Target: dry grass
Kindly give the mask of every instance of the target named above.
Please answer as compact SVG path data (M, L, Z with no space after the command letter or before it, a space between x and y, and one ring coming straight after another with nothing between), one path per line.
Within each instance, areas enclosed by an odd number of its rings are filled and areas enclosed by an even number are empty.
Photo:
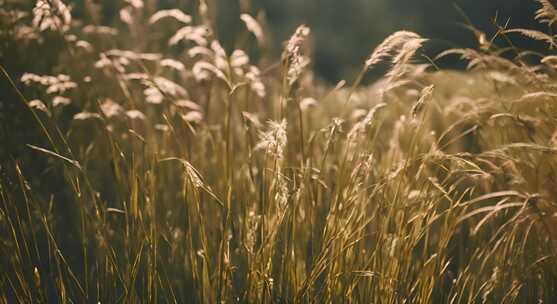
M222 302L377 303L551 303L557 295L556 225L557 173L557 89L555 57L540 55L529 65L524 58L531 55L515 48L508 37L518 33L555 45L554 36L526 30L501 28L492 40L480 34L482 49L449 50L441 56L456 54L470 62L468 72L437 71L428 64L416 64L415 57L426 40L412 32L397 32L372 52L356 82L347 89L343 81L333 89L315 83L308 67L310 29L301 25L286 44L280 60L265 55L254 61L245 50L262 48L267 38L257 19L245 13L237 18L246 24L245 36L234 52L227 52L213 35L209 1L202 1L197 12L170 10L156 12L141 0L127 1L120 13L120 28L94 25L71 26L69 8L59 0L40 0L28 21L14 23L12 39L63 39L66 48L52 76L27 73L12 85L32 113L45 139L40 143L28 142L27 154L48 161L47 172L26 176L26 164L16 160L2 161L0 169L0 303ZM393 65L386 77L368 88L359 85L366 72L383 60ZM535 18L550 25L557 18L551 2L543 0ZM53 176L64 179L63 189L50 189L41 185Z

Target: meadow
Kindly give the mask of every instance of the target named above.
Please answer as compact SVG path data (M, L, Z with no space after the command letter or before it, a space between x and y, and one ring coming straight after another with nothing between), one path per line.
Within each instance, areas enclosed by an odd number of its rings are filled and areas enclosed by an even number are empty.
M312 31L301 24L275 57L264 16L246 11L236 18L244 26L232 50L223 47L217 34L213 0L194 1L189 11L174 8L158 9L153 0L121 0L110 25L96 1L87 1L77 17L69 4L62 0L0 1L0 38L5 62L12 60L13 71L1 65L0 126L0 252L0 303L552 303L557 297L557 74L556 36L551 33L557 20L557 9L550 0L536 0L539 10L532 17L547 28L547 32L509 27L505 19L494 17L495 35L489 35L469 24L470 34L477 38L477 48L449 49L431 58L422 53L429 39L411 31L397 31L370 52L356 80L327 85L312 72ZM526 37L547 45L545 53L521 49L512 42L518 37ZM468 64L466 71L445 70L437 64L439 59L454 56ZM367 74L388 65L386 74L372 84L363 83Z

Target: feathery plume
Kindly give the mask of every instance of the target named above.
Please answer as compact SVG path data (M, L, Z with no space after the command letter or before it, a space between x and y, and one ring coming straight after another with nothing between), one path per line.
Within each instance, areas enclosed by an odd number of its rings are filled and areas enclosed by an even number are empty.
M97 119L101 119L101 117L98 113L88 112L82 112L78 113L73 116L73 120L82 120L80 121L86 120Z
M547 43L550 47L556 47L557 45L554 37L543 32L535 30L519 28L515 28L517 29L513 29L505 30L504 33L519 33L526 37Z
M192 123L198 123L202 121L203 119L203 115L201 112L197 111L191 111L187 113L180 116L185 122Z
M284 149L286 145L287 141L287 136L286 129L287 123L284 118L281 122L271 121L268 122L268 132L260 132L260 139L259 143L255 147L256 150L264 150L268 154L272 155L278 159L278 160L282 160L284 153Z
M145 120L146 118L145 114L138 110L128 110L130 111L126 111L126 116L129 118L133 120Z
M83 32L87 34L91 34L106 35L115 36L119 33L117 29L111 27L105 26L88 25L83 28Z
M185 67L183 63L179 61L172 59L168 59L168 58L160 61L160 65L163 67L165 67L173 69L177 71L185 71Z
M360 134L366 129L366 127L370 126L374 120L378 111L383 108L387 106L387 104L383 103L379 103L372 108L363 119L355 124L349 132L347 136L348 138L353 139L355 138Z
M366 61L365 64L365 68L369 69L377 64L383 60L392 53L396 49L410 41L417 39L422 39L419 35L415 33L407 31L398 31L385 39L372 53Z
M35 83L42 85L47 87L45 91L49 94L60 93L60 94L77 87L77 84L71 80L69 76L64 74L60 74L56 76L44 75L39 75L31 73L24 73L21 78L21 80L24 84L28 86Z
M264 42L265 38L262 28L259 24L255 18L248 14L241 14L240 18L245 24L248 31L252 33L260 44Z
M189 57L194 58L198 56L200 56L211 57L213 54L212 50L204 46L194 46L187 51Z
M133 8L140 9L144 7L144 5L143 0L126 0L124 1L133 7Z
M209 34L209 29L204 26L185 26L177 31L169 40L169 45L175 45L184 40L193 42L201 46L207 46L208 42L207 38Z
M242 50L234 50L230 57L230 63L231 67L235 68L239 68L244 66L248 64L250 61L249 56Z
M184 108L197 111L201 111L202 109L202 107L198 104L190 100L182 99L178 99L180 100L176 100L174 103L177 107Z
M287 43L282 55L283 62L286 62L288 69L287 74L287 78L290 85L296 82L303 70L309 63L309 59L301 54L301 47L305 40L310 34L310 29L304 25L300 25L296 30Z
M300 108L302 111L306 111L308 109L312 107L315 107L318 103L316 99L311 97L305 97L307 98L303 98L300 102Z
M402 78L410 70L409 65L410 61L414 56L416 52L423 44L427 40L422 38L413 38L404 42L397 54L392 61L394 65L392 69L387 73L391 86L396 86L398 80Z
M107 98L102 104L101 102L100 108L103 114L108 118L120 116L124 111L124 110L120 105L109 98Z
M194 64L192 71L197 81L200 81L205 80L210 78L210 74L213 73L216 77L221 79L227 83L228 83L228 80L225 74L215 66L212 64L208 62L204 61L199 61Z
M29 107L43 112L49 114L48 108L47 107L41 100L35 99L30 101L29 100L28 105Z
M283 54L283 57L289 57L299 53L299 49L300 49L303 43L310 33L310 28L304 25L300 25L296 30L287 43L286 46L285 50Z
M69 98L61 96L56 96L52 99L52 103L53 107L63 106L71 104L71 100Z
M421 92L420 97L416 104L412 107L411 112L413 118L416 118L418 114L422 111L424 105L431 100L433 95L434 85L432 85L425 87Z
M162 10L158 11L149 18L149 23L152 24L156 23L162 19L167 18L172 18L182 23L187 24L191 23L192 19L192 17L191 16L184 13L181 10L177 9L169 9L167 10Z
M549 0L537 0L537 2L541 4L542 7L537 10L536 12L535 19L540 21L542 23L546 23L549 25L547 26L552 26L557 20L557 10Z
M255 66L250 65L248 71L245 75L246 78L249 82L250 88L257 96L261 98L265 97L266 93L266 88L261 79L260 70Z
M60 0L38 0L33 9L33 21L32 19L33 26L37 27L41 32L48 30L66 32L69 28L72 17L69 8Z

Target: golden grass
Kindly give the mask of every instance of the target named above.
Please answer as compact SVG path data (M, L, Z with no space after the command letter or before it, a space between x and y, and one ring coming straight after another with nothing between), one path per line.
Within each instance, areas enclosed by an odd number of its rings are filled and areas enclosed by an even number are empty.
M67 47L55 75L26 74L12 85L34 116L45 139L39 143L27 142L29 155L48 161L48 172L26 176L26 163L3 160L0 169L0 303L58 302L63 303L165 302L320 303L551 303L557 294L556 232L557 146L556 69L554 55L540 55L533 65L524 59L527 54L510 45L498 47L495 42L510 42L508 34L519 33L555 45L553 35L501 27L494 39L478 41L484 48L448 50L440 56L455 54L470 62L467 72L436 71L430 64L416 64L415 57L426 40L412 32L399 32L386 39L368 58L358 79L347 89L343 81L333 89L316 83L308 67L310 28L301 25L287 43L279 61L267 55L253 61L246 50L260 47L266 39L264 29L252 15L237 16L246 24L246 37L233 52L227 52L216 39L205 0L196 12L169 10L154 12L140 0L127 1L120 14L122 27L72 26L67 6L58 0L40 0L29 22L37 36L62 38ZM383 60L393 65L386 77L368 88L359 85L367 71ZM543 0L535 18L550 24L556 19L552 2ZM45 187L48 175L64 179L62 190ZM512 60L500 55L504 53L514 53ZM3 67L4 80L12 81Z

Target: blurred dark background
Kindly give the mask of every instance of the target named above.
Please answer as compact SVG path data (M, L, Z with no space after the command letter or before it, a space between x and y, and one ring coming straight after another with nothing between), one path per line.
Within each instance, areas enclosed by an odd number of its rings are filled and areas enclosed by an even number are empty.
M433 56L443 50L456 47L477 47L475 38L471 31L462 26L468 22L489 35L496 31L492 20L497 14L499 25L509 21L508 26L545 30L534 18L535 12L541 5L536 0L204 0L212 6L219 39L227 49L231 50L245 31L244 25L239 19L240 13L249 13L254 16L263 15L266 22L265 28L270 34L271 52L279 56L283 45L299 24L307 24L312 30L312 54L313 68L318 76L330 82L335 82L341 79L351 80L361 67L362 63L370 53L385 37L398 30L411 30L430 40L425 49L426 54ZM65 0L72 8L72 13L76 19L84 19L87 3L101 4L104 25L113 25L118 22L119 9L132 0ZM202 0L143 0L149 8L179 8L191 14ZM547 45L512 34L513 43L521 48L547 51ZM462 68L464 65L453 59L442 63L445 68ZM30 9L36 0L0 0L0 4L15 2L27 3Z
M299 24L306 24L312 28L313 34L314 52L312 56L314 68L318 75L327 80L333 82L343 79L351 79L375 46L387 36L395 31L404 29L414 31L431 40L426 49L426 53L433 56L443 50L454 47L477 47L474 35L462 25L467 23L466 18L477 28L489 34L495 33L493 18L498 14L498 23L502 25L509 20L509 27L518 27L543 29L534 19L535 11L541 6L534 0L251 0L252 14L263 8L273 35L274 49L280 51L281 42L287 39ZM527 49L546 50L546 46L515 35L511 38L517 45ZM236 1L220 0L223 4L219 10L222 15L238 9ZM223 18L220 28L224 30L234 28L234 21ZM463 66L455 60L443 61L444 67L459 68Z

